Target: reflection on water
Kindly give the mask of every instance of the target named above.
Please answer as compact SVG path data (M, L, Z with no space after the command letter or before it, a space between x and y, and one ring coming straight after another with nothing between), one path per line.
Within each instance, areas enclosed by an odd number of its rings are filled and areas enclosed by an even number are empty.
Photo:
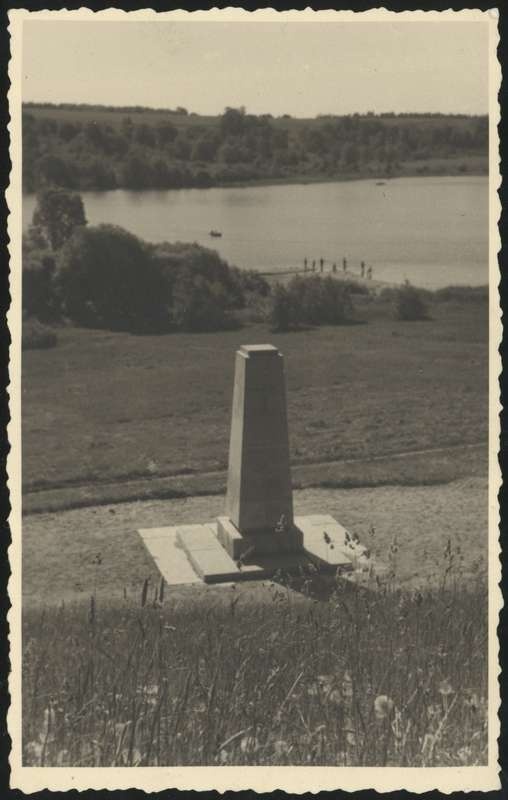
M433 288L450 284L485 284L488 278L488 182L486 177L393 178L381 186L372 180L317 184L131 192L121 190L82 193L89 224L109 223L119 225L150 241L194 241L217 250L224 258L242 268L256 268L265 271L302 267L305 256L310 262L324 258L326 270L335 262L341 270L343 257L347 259L349 271L359 272L361 260L373 268L374 277L387 282L401 282L406 278L414 284ZM24 227L30 223L35 202L33 196L24 196ZM210 230L222 231L222 237L210 238Z

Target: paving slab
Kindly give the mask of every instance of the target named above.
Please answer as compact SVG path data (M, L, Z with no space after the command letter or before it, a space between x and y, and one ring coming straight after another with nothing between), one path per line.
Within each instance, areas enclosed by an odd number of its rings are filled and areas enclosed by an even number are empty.
M354 550L348 543L351 539L350 535L344 527L329 515L312 515L303 517L295 517L295 523L303 533L304 541L304 550L315 562L319 566L332 569L339 569L347 571L354 569L356 559Z
M238 580L242 578L241 572L237 565L220 545L217 550L212 549L198 550L194 549L187 552L188 559L201 579L206 583L215 583Z
M201 524L196 524L192 525L180 525L176 527L178 541L182 546L186 552L197 550L217 550L217 538L215 534L207 525Z
M143 542L162 576L169 585L175 585L194 584L202 582L190 563L185 552L177 542L176 535L177 527L142 529L138 531Z
M206 583L215 583L241 579L240 570L236 563L229 555L218 540L215 530L208 525L202 524L200 525L177 526L177 541L182 547L190 563L199 577Z

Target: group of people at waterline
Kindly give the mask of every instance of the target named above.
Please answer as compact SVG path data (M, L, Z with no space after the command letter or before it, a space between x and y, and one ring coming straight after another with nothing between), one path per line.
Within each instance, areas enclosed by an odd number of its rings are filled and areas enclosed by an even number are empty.
M304 272L316 272L316 266L319 262L319 272L324 273L325 261L322 257L319 261L313 260L309 264L309 261L305 256L304 261ZM373 270L370 265L367 269L364 261L361 261L360 268L360 276L363 278L372 279ZM348 270L348 263L346 258L343 258L342 263L342 269L345 274ZM331 269L333 273L337 273L337 263L333 261Z

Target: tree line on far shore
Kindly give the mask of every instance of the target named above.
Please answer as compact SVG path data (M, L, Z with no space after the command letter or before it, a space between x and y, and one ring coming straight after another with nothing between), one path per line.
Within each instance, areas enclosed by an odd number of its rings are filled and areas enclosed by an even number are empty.
M487 157L488 139L488 120L486 116L402 115L373 115L325 116L310 120L247 114L244 108L227 108L221 116L210 118L186 114L185 109L164 113L118 110L105 116L93 107L77 107L73 112L64 107L27 105L23 111L23 189L29 193L51 185L76 190L87 190L204 187L241 181L371 176L389 176L409 170L421 174L445 168L431 163L432 159L455 159L454 170L464 173L470 171L470 157Z

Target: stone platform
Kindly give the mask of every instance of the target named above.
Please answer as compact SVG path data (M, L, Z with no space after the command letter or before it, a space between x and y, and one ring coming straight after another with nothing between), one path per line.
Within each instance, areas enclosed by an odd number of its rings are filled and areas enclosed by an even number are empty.
M220 522L139 530L142 539L163 577L169 585L203 582L207 584L226 583L271 578L278 572L294 574L309 570L327 573L342 572L346 573L369 566L368 552L330 515L312 515L295 518L295 527L302 542L301 549L283 552L259 552L249 556L244 549L236 560L221 544ZM272 541L275 535L268 537Z

